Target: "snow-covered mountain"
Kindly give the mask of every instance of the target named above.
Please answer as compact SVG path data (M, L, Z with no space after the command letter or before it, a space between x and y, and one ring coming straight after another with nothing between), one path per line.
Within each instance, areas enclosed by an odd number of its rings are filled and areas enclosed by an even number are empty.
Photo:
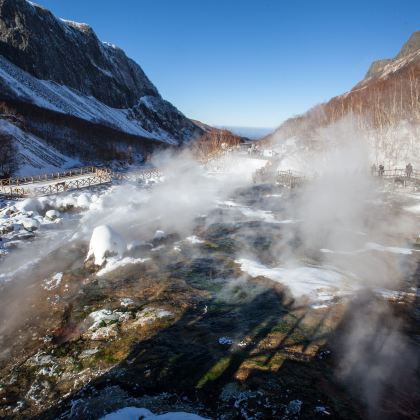
M168 144L177 145L188 142L202 134L203 130L160 96L159 92L147 77L139 65L125 55L121 49L111 44L101 42L90 26L56 18L49 10L25 0L0 0L0 118L18 126L19 130L27 132L61 153L82 161L122 156L128 148L144 155L156 146ZM10 135L10 128L6 134Z
M305 151L319 149L327 145L326 137L337 138L337 129L342 138L365 137L369 146L371 161L384 164L390 167L403 166L409 161L417 167L420 167L420 31L416 31L409 38L395 58L376 61L371 65L364 79L348 92L333 98L329 101L316 106L303 114L289 119L263 140L287 150L288 154L297 150Z

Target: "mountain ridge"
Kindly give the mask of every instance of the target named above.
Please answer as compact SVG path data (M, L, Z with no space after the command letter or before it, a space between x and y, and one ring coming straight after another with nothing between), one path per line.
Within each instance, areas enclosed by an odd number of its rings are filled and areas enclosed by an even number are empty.
M169 102L164 100L157 89L137 63L127 56L122 49L112 44L100 41L91 27L87 24L57 18L49 10L26 0L0 0L0 111L0 118L17 125L19 129L34 135L55 150L52 154L59 153L69 157L69 161L75 160L90 163L95 156L98 162L106 155L110 159L142 160L156 147L182 145L202 136L206 131L188 118ZM17 161L24 162L28 157L20 146ZM0 138L10 137L10 131L2 132L0 125ZM60 125L65 122L60 133Z
M290 118L283 123L272 133L262 139L263 143L285 147L290 154L291 150L286 144L293 144L293 148L301 148L305 152L328 146L325 140L325 130L340 125L342 121L346 121L348 135L365 137L369 152L369 160L378 163L384 163L391 167L404 165L409 161L420 167L420 31L416 31L403 46L394 59L380 60L372 63L364 79L347 92L332 98L328 101L317 105L300 115ZM341 127L341 132L346 131Z

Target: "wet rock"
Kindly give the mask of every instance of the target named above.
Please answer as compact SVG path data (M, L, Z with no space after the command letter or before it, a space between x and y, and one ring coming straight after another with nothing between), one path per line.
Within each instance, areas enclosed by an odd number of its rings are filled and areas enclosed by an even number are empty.
M233 340L228 337L220 337L218 340L219 344L220 344L224 346L229 346L233 344Z
M299 400L293 400L289 402L286 408L285 413L287 415L297 415L300 413L303 402Z
M327 410L327 408L325 406L316 406L314 409L314 413L319 415L328 416L332 414Z
M0 235L3 235L14 231L14 227L13 224L2 224L4 225L0 225Z

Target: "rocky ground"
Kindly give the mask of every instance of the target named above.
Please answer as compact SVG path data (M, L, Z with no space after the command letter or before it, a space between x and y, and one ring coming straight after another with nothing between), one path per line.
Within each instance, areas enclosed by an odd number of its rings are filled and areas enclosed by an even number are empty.
M279 263L279 238L287 237L287 247L299 247L299 221L285 219L284 202L292 200L295 193L273 185L259 185L237 190L228 202L222 202L207 214L195 218L193 235L185 237L167 232L133 246L121 264L99 267L85 260L89 244L76 238L42 256L38 263L16 273L1 284L0 416L4 418L97 418L126 406L144 407L156 413L171 411L193 412L207 418L231 419L300 418L367 418L369 405L340 380L336 370L340 362L342 337L349 330L353 315L380 302L390 310L380 320L385 326L395 318L403 321L402 334L419 353L419 293L420 269L410 271L396 290L377 289L354 298L346 294L322 304L306 297L293 295L289 288L268 276L255 276L244 271L237 257L251 254L268 268ZM22 209L22 203L2 210L4 240L11 248L14 238L9 235L37 236L26 219L37 220L41 233L44 225L63 223L67 229L82 210L74 205L50 204L42 209ZM379 412L400 418L415 418L419 404L418 371L413 370L398 389L389 388L380 404ZM409 266L419 264L415 235L408 239L408 252L398 254L399 263ZM306 266L317 266L323 254L316 250L304 249L299 256ZM369 249L370 258L396 258L394 253L378 249ZM404 200L389 206L391 212L413 204L407 195ZM93 199L80 198L86 208Z

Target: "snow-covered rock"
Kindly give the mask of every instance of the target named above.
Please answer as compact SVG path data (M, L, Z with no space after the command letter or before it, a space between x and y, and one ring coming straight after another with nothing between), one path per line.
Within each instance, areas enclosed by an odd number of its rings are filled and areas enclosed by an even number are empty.
M25 230L32 232L36 231L40 226L40 224L36 219L30 218L24 218L26 219L22 219L21 222Z
M101 266L105 261L107 256L116 256L121 257L126 249L126 244L124 238L109 226L105 225L99 225L94 230L90 242L89 251L86 260L88 260L93 256L95 265Z
M92 324L89 328L89 330L95 330L99 328L102 324L107 324L114 321L118 321L122 313L114 312L108 309L101 309L90 313L88 317L90 322L92 322Z
M160 240L165 239L167 235L166 234L163 230L157 230L154 235L153 240Z
M34 198L29 198L22 201L16 203L14 207L19 211L23 212L27 212L31 211L37 213L43 209L43 205L42 204L38 199Z
M48 210L45 215L49 220L53 220L57 219L60 215L60 213L56 210Z

